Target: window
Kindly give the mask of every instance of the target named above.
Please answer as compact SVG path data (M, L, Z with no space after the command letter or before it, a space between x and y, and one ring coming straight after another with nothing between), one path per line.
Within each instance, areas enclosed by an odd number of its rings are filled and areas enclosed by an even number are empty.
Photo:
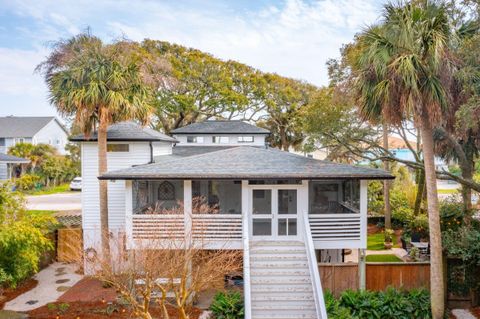
M129 144L107 144L107 152L129 152Z
M187 136L187 143L204 143L204 138L200 136Z
M58 138L56 141L57 146L58 145L60 145L60 141L61 142Z
M0 146L6 146L6 143L5 138L0 138Z
M238 143L253 143L254 141L254 136L239 136L238 139Z
M218 144L225 144L229 143L229 137L227 136L213 136L212 138L212 142Z
M193 202L192 204L194 213L203 213L206 207L209 213L232 214L241 214L241 182L225 180L202 180L200 181L192 181L192 192Z

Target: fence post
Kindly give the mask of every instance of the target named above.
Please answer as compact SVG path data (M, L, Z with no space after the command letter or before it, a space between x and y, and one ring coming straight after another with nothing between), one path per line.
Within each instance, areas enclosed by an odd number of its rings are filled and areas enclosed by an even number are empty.
M359 261L358 269L359 273L359 289L361 290L365 290L366 288L366 250L364 249L358 249Z

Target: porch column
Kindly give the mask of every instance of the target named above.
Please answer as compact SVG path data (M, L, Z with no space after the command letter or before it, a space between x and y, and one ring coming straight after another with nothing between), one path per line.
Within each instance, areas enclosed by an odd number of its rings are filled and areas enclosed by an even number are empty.
M366 259L367 237L367 223L368 201L368 180L361 180L360 183L360 231L361 239L360 249L358 250L359 262L358 268L359 270L359 290L366 290Z
M184 180L184 225L185 243L188 247L192 244L191 239L192 241L192 181L190 180Z
M127 239L126 245L127 249L132 249L134 245L133 236L133 201L132 180L126 180L125 183L125 229L126 241Z

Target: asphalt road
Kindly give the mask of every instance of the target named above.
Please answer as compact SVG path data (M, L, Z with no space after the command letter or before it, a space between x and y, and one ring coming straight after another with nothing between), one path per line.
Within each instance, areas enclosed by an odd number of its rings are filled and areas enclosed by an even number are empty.
M70 192L66 193L63 193L47 195L26 196L27 204L27 208L30 210L42 210L65 211L81 211L81 192Z

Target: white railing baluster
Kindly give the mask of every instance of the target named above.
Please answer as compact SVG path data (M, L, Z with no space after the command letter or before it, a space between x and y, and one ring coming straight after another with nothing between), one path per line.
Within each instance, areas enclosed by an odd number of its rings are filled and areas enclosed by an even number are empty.
M325 305L322 288L318 265L315 253L315 249L313 241L312 234L310 230L310 224L309 220L308 213L304 213L304 220L303 224L305 235L305 244L306 246L308 263L311 276L313 290L317 314L319 317L319 319L327 319L327 315Z

